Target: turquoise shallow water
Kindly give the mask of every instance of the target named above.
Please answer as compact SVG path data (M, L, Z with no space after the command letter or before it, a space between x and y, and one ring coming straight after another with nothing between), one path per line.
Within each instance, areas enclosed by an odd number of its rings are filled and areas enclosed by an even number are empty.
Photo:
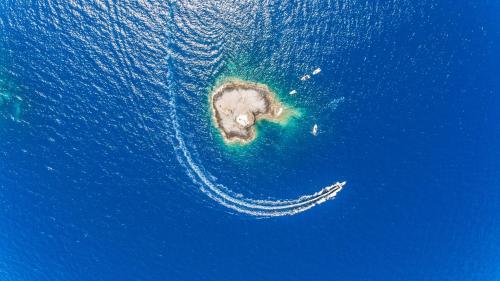
M2 122L5 122L6 120L15 121L19 121L21 117L22 99L21 97L16 95L17 90L14 85L7 80L0 80L0 106L2 117Z
M109 1L80 1L0 2L0 246L0 280L495 280L499 279L500 249L500 158L499 97L500 27L498 2L412 1L146 1L132 3ZM285 126L262 121L258 126L258 138L248 146L225 146L210 119L208 96L212 88L229 76L267 84L284 102L302 113ZM348 181L334 199L315 206L330 194L314 194L337 181ZM319 66L323 70L306 82L299 79ZM313 123L320 126L316 138L310 132Z

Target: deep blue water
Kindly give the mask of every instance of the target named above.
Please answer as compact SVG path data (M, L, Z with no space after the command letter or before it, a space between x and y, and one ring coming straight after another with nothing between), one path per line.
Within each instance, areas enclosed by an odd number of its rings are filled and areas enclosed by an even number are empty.
M498 1L300 1L289 3L262 1L15 1L7 0L0 2L0 280L400 280L500 280L500 5ZM284 103L303 113L285 126L267 123L258 124L258 139L246 147L226 147L211 122L208 101L209 90L229 76L268 84ZM339 180L348 182L335 199L295 215L270 218L241 213L209 198L210 190L198 174L245 199L266 200L291 199L313 193ZM298 78L320 66L323 72L302 83ZM309 133L313 123L321 129L316 138ZM294 88L297 96L287 95Z

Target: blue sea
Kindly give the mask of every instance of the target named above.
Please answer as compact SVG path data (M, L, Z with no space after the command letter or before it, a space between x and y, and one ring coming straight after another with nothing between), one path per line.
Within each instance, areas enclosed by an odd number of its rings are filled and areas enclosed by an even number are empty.
M49 281L278 280L500 280L500 1L323 0L271 1L155 0L127 1L1 0L0 5L0 281ZM258 122L256 140L247 145L227 145L211 119L209 95L220 83L234 78L267 85L286 106L301 112L286 123ZM310 131L315 123L319 127L316 137ZM312 78L302 82L300 78L307 74Z

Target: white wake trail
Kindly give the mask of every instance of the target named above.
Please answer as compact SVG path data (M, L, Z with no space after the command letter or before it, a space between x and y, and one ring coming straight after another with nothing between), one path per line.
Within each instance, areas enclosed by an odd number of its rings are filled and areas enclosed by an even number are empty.
M184 140L177 112L176 97L186 93L179 91L173 91L172 86L174 82L172 75L174 68L173 58L182 61L188 60L190 64L196 62L187 58L194 54L202 59L201 65L206 67L216 69L221 62L223 45L221 43L225 34L218 34L219 28L207 28L215 23L208 24L200 22L201 18L190 14L190 21L183 20L181 14L173 12L173 25L170 30L170 36L169 49L178 51L170 51L167 58L168 72L167 70L168 103L169 116L174 130L174 135L171 139L177 159L184 168L191 180L200 187L201 191L216 202L232 210L254 216L263 217L285 216L300 213L334 198L347 182L337 182L320 190L313 194L305 195L295 199L272 200L247 198L234 192L229 188L210 179L202 165L194 160ZM172 36L179 39L181 43L171 42ZM193 24L195 21L198 25Z

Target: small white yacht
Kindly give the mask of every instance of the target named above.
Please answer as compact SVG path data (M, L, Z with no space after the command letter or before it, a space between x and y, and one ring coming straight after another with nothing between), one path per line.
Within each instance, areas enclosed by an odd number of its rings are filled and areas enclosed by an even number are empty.
M289 95L293 95L297 94L297 91L295 90L293 90L289 92Z
M314 125L311 132L314 136L317 136L318 132L318 126L319 125L315 124Z
M321 72L321 68L317 68L311 73L314 75L316 75L320 73Z
M281 107L276 111L275 115L278 116L280 116L282 114L283 110L283 108Z
M307 74L306 74L300 78L301 81L305 81L311 78L311 76Z

